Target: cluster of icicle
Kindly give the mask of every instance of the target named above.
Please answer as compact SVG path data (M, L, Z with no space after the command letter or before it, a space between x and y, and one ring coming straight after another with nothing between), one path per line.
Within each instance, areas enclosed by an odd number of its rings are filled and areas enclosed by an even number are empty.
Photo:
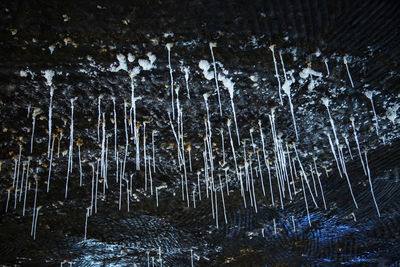
M256 213L262 198L270 198L272 206L285 208L285 201L292 201L297 193L302 192L310 226L311 224L307 194L311 197L313 205L318 208L319 197L322 201L325 210L329 207L325 197L321 178L322 173L315 156L307 164L300 156L297 146L302 137L296 122L295 110L292 100L292 86L295 82L294 71L286 71L281 52L279 56L283 74L279 71L274 44L269 47L274 65L274 71L278 86L279 104L285 105L284 93L288 99L286 104L290 109L296 142L288 143L276 128L277 117L273 107L270 112L268 121L258 120L258 127L250 129L250 140L240 139L240 130L235 107L235 83L223 73L218 73L214 52L216 44L211 42L209 46L212 64L205 60L201 60L198 65L207 80L214 80L220 118L224 115L230 117L224 125L211 125L210 110L211 93L203 94L204 106L204 137L202 141L202 153L203 167L197 171L192 169L192 146L185 141L184 116L184 107L180 102L180 87L174 84L174 69L171 63L172 42L165 46L168 54L168 68L170 76L170 84L171 108L168 112L169 122L176 144L177 166L180 172L181 196L187 206L196 208L196 202L205 199L211 203L211 214L218 229L220 223L219 212L222 206L224 223L228 223L225 195L229 196L236 190L240 191L244 208L251 207ZM157 208L159 204L159 191L167 187L164 183L157 186L153 183L153 176L157 171L156 147L155 138L157 131L146 132L146 125L153 123L155 129L156 122L148 121L137 122L136 103L143 98L135 93L135 80L141 70L150 70L154 67L155 55L148 53L149 60L138 60L138 66L129 70L124 56L119 53L118 58L120 65L111 71L126 71L130 78L131 101L123 99L123 114L118 114L116 108L118 100L112 96L113 111L111 119L106 117L107 112L102 110L102 102L109 100L100 95L97 100L97 142L101 150L95 161L89 162L91 173L84 174L82 170L81 148L84 144L82 136L78 137L74 135L74 109L77 98L70 99L69 138L67 170L65 177L65 199L67 199L70 177L75 167L74 162L77 158L79 169L79 185L91 187L90 205L85 209L84 239L87 239L88 218L97 212L99 195L105 196L111 183L115 183L119 189L118 209L122 210L122 202L126 200L126 209L130 211L130 202L134 195L133 181L134 175L126 169L126 163L130 157L130 151L135 150L136 171L144 169L144 192L155 198ZM32 119L32 125L29 157L22 158L23 149L21 144L18 155L14 158L14 174L11 187L7 190L7 212L12 191L14 195L14 210L23 197L22 215L25 216L27 194L31 189L32 166L32 153L35 147L35 130L36 118L43 110L29 106L28 114ZM325 133L340 177L345 177L356 209L358 206L347 171L344 150L345 146L341 144L334 120L331 114L329 98L323 98L321 104L325 106L330 123L330 130ZM63 137L63 130L55 132L52 125L52 113L54 92L56 88L52 81L55 71L48 70L43 73L50 93L48 116L48 146L47 153L48 169L46 192L51 190L51 178L54 154L57 148L56 156L60 158L60 142ZM368 165L367 152L360 149L355 120L352 116L353 138L357 146L357 154L368 179L375 207L379 217L380 213L374 194L370 171ZM39 180L34 173L34 197L31 234L35 240L39 212L42 206L37 206ZM309 79L310 83L323 79L324 75L311 69L310 65L298 74L303 79ZM230 109L222 109L220 83L228 91L230 99ZM187 98L190 99L190 69L186 66L184 73ZM375 112L372 92L368 91L364 94L372 103L377 134L379 135L378 118ZM118 140L119 127L123 133L124 148L120 154ZM265 140L268 132L274 142L268 151ZM351 159L353 158L348 136L343 136ZM346 57L343 58L352 87L354 87ZM113 127L107 131L106 124L107 119L112 121ZM118 115L123 116L123 126L117 124ZM256 196L257 185L262 192L262 196ZM327 59L325 61L327 76L330 75ZM227 133L229 140L228 148L224 147ZM215 159L217 153L222 159L218 163ZM110 164L116 173L109 173ZM136 60L131 56L127 56L130 62ZM215 142L221 143L220 147L214 146ZM108 179L114 175L115 181ZM59 145L55 149L56 139ZM84 177L90 178L85 182ZM328 171L325 166L326 176Z

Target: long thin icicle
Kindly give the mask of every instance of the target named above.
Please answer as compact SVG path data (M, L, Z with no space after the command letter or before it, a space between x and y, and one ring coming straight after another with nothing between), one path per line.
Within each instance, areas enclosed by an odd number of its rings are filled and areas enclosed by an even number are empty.
M214 73L214 77L216 85L216 88L218 97L219 109L221 118L222 116L222 108L221 103L220 92L218 82L218 78L216 66L215 57L214 58L213 48L216 47L216 43L210 42L209 45L213 62Z
M54 92L54 88L52 85L50 88L50 100L49 107L48 124L49 137L48 144L48 157L50 157L50 147L52 132L52 104Z
M171 99L172 115L172 119L175 120L175 115L174 98L174 86L173 73L171 65L171 49L173 46L173 44L172 43L168 43L167 45L166 43L166 47L168 51L168 65L170 76L170 85Z
M359 154L360 160L362 164L362 165L365 175L367 175L367 173L363 159L361 152L361 151L358 138L357 135L355 124L355 119L352 115L350 118L350 119L352 126L353 130L353 134L357 145L357 147Z
M283 91L287 94L289 100L289 104L291 112L293 122L294 130L295 128L296 139L299 140L299 138L297 128L296 120L294 114L294 109L291 98L291 86L294 82L294 79L290 80L286 80L282 87Z
M370 187L371 192L375 206L377 211L378 217L381 217L380 212L375 196L373 189L373 187L371 178L370 171L368 164L368 162L367 151L364 151L366 165L368 176Z
M371 91L367 91L364 93L367 98L370 99L370 100L372 107L373 112L376 124L375 126L377 135L379 136L379 128L378 119L375 109L373 99L373 92Z
M347 56L344 56L343 59L344 64L345 64L348 76L351 83L352 88L354 88L354 84L350 73L347 60Z
M273 60L275 69L275 75L278 82L278 89L280 100L281 105L283 105L283 102L281 92L281 82L279 76L278 70L277 63L274 50L275 46L276 45L270 45L269 48L271 51L273 56Z
M75 102L77 98L72 98L71 100L70 98L71 108L71 115L70 134L70 140L68 158L68 167L66 180L65 193L65 200L67 197L68 193L68 189L69 175L72 171L72 167L73 149L73 135L74 125L73 120L74 116L74 102Z

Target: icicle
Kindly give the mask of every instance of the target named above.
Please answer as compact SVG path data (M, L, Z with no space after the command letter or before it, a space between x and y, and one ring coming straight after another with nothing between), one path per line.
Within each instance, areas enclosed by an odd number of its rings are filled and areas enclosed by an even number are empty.
M326 68L327 72L327 76L325 77L329 77L330 75L330 73L328 63L328 59L326 58L325 57L324 61Z
M105 118L105 114L103 111L102 116L102 122L101 120L102 128L101 149L101 153L100 162L101 166L100 170L100 177L103 178L103 194L105 194L105 189L107 185L107 180L105 174L105 142L106 136L105 138L106 133L105 132L106 122Z
M250 169L251 185L251 189L249 190L252 190L253 201L255 210L255 214L256 213L258 212L257 205L256 197L255 193L254 182L253 170L252 163L251 155L250 154L250 158L249 161L250 159L249 165Z
M126 187L127 203L127 212L130 212L129 199L129 181L130 180L126 179Z
M284 74L284 79L286 83L287 79L285 67L284 62L282 56L282 54L279 50L279 54L282 67Z
M91 207L86 208L87 212L86 210L85 222L85 226L84 239L86 242L87 234L87 229L88 219L90 212Z
M321 173L319 173L316 165L316 159L314 156L313 161L315 170L319 184L320 188L323 201L325 210L327 210L327 209L324 193L322 186L322 184L320 179Z
M25 188L24 197L23 212L23 216L25 216L26 199L27 198L28 184L29 177L30 163L31 157L28 157L27 170L25 182Z
M99 165L100 159L97 158L96 170L96 174L95 191L94 204L95 210L95 214L97 214L97 206L98 190L99 174Z
M313 165L309 164L310 172L312 177L314 189L316 197L318 197L318 193L316 185L315 178L313 172L312 166Z
M347 73L351 83L351 85L354 89L354 84L349 70L347 62L347 56L344 56L343 59L344 63L346 67Z
M192 192L193 206L195 209L196 207L196 200L195 195L196 189L194 184L194 188Z
M37 221L38 219L39 211L41 208L41 206L40 206L36 208L36 212L34 226L33 238L35 241L36 237Z
M353 157L350 147L347 134L345 135L346 134L342 134L342 135L345 140L346 145L350 155L351 159L352 161L353 159Z
M32 155L34 140L34 134L35 128L36 116L40 114L41 112L42 111L38 108L34 108L32 115L32 126L31 143L30 152Z
M278 145L278 140L276 132L275 123L275 109L271 107L271 114L267 116L269 116L270 123L271 127L271 132L273 137L274 143L275 164L276 178L278 183L278 187L281 205L281 208L284 209L283 205L283 201L282 194L284 194L283 176L281 168L281 164Z
M207 114L207 123L205 123L206 125L206 138L208 146L209 157L211 170L211 176L213 176L214 168L212 150L212 144L211 140L212 136L212 132L210 120L209 111L208 100L209 94L207 93L202 95L205 101ZM207 124L208 126L208 132L207 129Z
M242 178L242 170L243 166L239 166L239 171L238 175L241 187L241 193L243 200L244 204L244 208L247 208L246 200L245 195L243 183Z
M18 159L16 158L14 158L14 169L13 182L12 187L15 187L15 183L17 175L18 163Z
M146 125L147 121L144 121L143 124L143 158L144 162L145 180L145 192L147 192L147 164L146 147Z
M234 94L234 83L231 83L231 86L228 87L228 89L230 96L231 104L234 117L234 118L236 133L238 141L238 145L240 146L240 140L238 127L237 122L236 113L233 100Z
M128 131L127 119L126 106L126 101L124 101L124 119L125 137L125 149L123 165L120 166L122 167L120 170L120 178L121 180L124 176L125 178L125 165L128 149L129 142ZM136 165L137 163L139 158L138 153L139 155L139 151L138 146L139 142L136 142ZM120 179L120 183L121 185L121 181Z
M294 177L293 172L292 164L292 160L290 156L289 147L288 149L288 145L286 142L286 151L288 158L288 163L290 171L290 175L292 180L293 190L295 196L297 194L296 190Z
M136 128L136 158L135 157L136 161L136 170L139 171L140 169L140 146L139 135L140 125L141 124L137 123L135 128ZM128 141L127 142L128 144Z
M304 176L304 180L305 180L311 196L316 208L318 208L318 206L313 194L311 188L307 179L305 171L302 164L299 156L297 150L296 146L294 143L294 148L297 160L298 160L301 170L301 174ZM305 192L304 193L305 195Z
M221 179L221 175L219 173L218 175L220 184L220 188L222 200L223 205L224 217L226 225L228 223L226 213L225 202L224 198L223 187Z
M200 171L198 171L197 174L198 190L199 200L201 200L201 195L200 180Z
M159 188L158 187L154 188L156 189L156 206L158 207L159 206L158 197L158 192Z
M153 170L154 174L156 172L155 165L155 151L154 140L154 136L156 131L154 129L152 132L152 156Z
M34 203L33 212L32 224L31 231L31 236L33 236L34 230L36 209L37 198L38 182L37 178L35 178L35 184L36 182L35 191Z
M31 111L31 104L28 104L27 111L27 117L28 119Z
M78 147L78 156L79 162L80 178L80 186L82 186L82 176L83 178L82 169L81 152L81 148L80 150L82 143L83 145L83 141L82 140L78 138L76 142L76 144Z
M112 99L113 103L113 114L114 132L114 158L116 162L116 182L118 179L118 165L117 148L117 124L116 107L115 98L113 95Z
M330 134L326 132L325 134L327 135L330 145L331 150L334 156L337 166L340 176L341 178L342 176L341 170L339 166L339 161L338 161L334 146L331 139Z
M130 174L130 183L129 181L130 187L130 196L132 196L132 190L133 178L133 174Z
M151 166L150 157L148 157L148 163L149 169L148 167L149 172L150 184L150 192L152 196L153 194L153 184ZM132 183L131 181L131 185L132 187Z
M19 149L18 162L17 173L15 187L15 196L14 209L16 208L17 200L17 196L18 186L20 170L21 161L22 145L21 143L19 146Z
M68 157L68 167L66 180L65 195L65 200L67 197L68 193L68 189L69 175L71 171L72 173L72 163L73 145L73 127L74 103L77 98L72 98L71 100L70 98L71 108L71 116L70 135L70 141Z
M274 51L275 45L270 45L269 48L271 51L273 56L273 60L275 69L275 76L278 82L278 86L280 101L281 105L283 105L283 102L281 94L281 82L279 76L278 70L277 63L275 56L275 52Z
M94 163L90 163L90 165L92 168L92 176L91 193L91 199L90 214L92 215L94 200L94 187L95 179L94 181L95 175L95 168Z
M100 141L100 128L101 112L101 100L103 96L101 94L98 98L98 116L97 131L97 139L99 143Z
M193 253L193 249L190 249L191 255L191 267L194 267L194 260Z
M308 204L306 194L305 188L304 186L303 177L304 173L302 171L300 176L301 178L301 179L303 194L305 202L307 214L308 222L310 227L311 227L311 223L310 218Z
M361 152L361 151L358 139L356 130L355 123L354 124L355 119L352 115L350 118L350 119L352 126L353 130L353 134L357 145L357 147L359 154L360 160L362 164L362 165L365 175L367 175L367 173L363 159Z
M324 97L320 100L322 100L323 106L324 104L326 108L328 113L330 122L332 129L332 130L334 134L335 142L339 153L339 143L336 132L336 128L333 119L332 119L329 107L329 99ZM339 173L342 178L342 176L341 171L339 167L338 165L338 167ZM331 146L332 150L333 152L334 150L333 145Z
M189 144L188 143L187 148L189 159L189 164L190 172L192 172L192 167L191 152L191 145Z
M171 99L172 115L172 119L175 120L175 116L174 99L174 88L173 73L171 65L171 48L173 47L173 43L168 43L167 42L166 47L168 51L168 65L170 76L171 81L170 85L171 93Z
M185 75L185 84L186 82L187 96L189 100L190 98L190 94L188 82L189 78L189 67L185 67L184 69Z
M230 193L228 179L227 170L228 172L229 168L228 166L223 169L224 171L225 181L227 194L229 197Z
M50 157L50 147L52 132L52 104L54 92L54 88L52 85L50 88L50 100L49 107L48 124L49 137L48 144L48 157ZM32 151L31 152L32 154Z
M251 141L252 151L253 149L253 154L256 154L256 145L255 145L253 136L254 128L252 128L254 127L250 128L249 132L250 132Z
M132 90L131 97L131 106L130 115L132 112L132 108L133 110L133 124L131 119L131 132L133 126L134 130L134 141L136 145L136 155L138 160L140 155L139 150L139 131L137 127L136 116L136 101L141 99L143 97L135 97L134 94L134 77L140 72L136 71L137 72L133 71L130 73L131 83L131 92ZM136 170L140 170L140 161L136 160Z
M375 126L376 128L376 132L379 137L379 130L378 119L375 109L373 99L373 92L371 91L367 91L364 93L366 97L370 99L373 111L376 124Z
M293 228L293 232L296 232L296 228L294 218L294 216L291 216L292 220Z
M206 187L206 196L208 199L209 195L209 186L208 179L209 181L208 172L208 165L207 152L206 137L203 137L204 148L203 152L203 156L204 168L203 167L204 172L204 176Z
M291 98L291 86L294 82L294 78L293 78L290 80L286 80L286 78L285 77L285 82L282 87L283 91L287 94L289 100L289 104L291 112L294 129L295 129L296 139L299 140L297 126L295 117L294 113L294 109Z
M58 136L55 134L53 134L53 138L50 152L50 158L49 167L49 171L47 185L47 192L49 192L50 182L52 166L53 155L55 139Z
M229 119L228 118L227 123L228 131L230 139L231 146L232 150L233 157L234 159L235 169L237 177L239 177L238 167L237 162L235 150L233 141L230 127L231 125L231 120Z
M212 180L212 190L211 195L213 194L212 192L214 192L215 208L215 214L216 226L217 230L219 228L218 213L218 204L217 189L216 189L214 184L214 180Z
M23 171L21 180L20 191L19 200L17 201L21 202L21 199L23 191L24 179L25 178L26 164L28 162L23 162Z
M270 185L270 189L271 201L272 205L274 205L274 199L272 185L272 180L270 170L269 161L268 163L265 147L264 136L263 134L261 121L259 119L258 124L259 124L260 136L262 143L263 154L264 158L264 162L268 170L269 180Z
M12 187L11 187L7 189L7 199L5 213L7 213L9 204L10 194L10 193L12 189Z
M354 196L351 185L349 177L347 171L345 163L342 154L343 156L342 150L342 146L340 146L340 151L339 151L341 158L341 162L343 170L344 173L346 178L351 195L356 208L358 209L358 205Z
M209 45L213 62L214 73L214 77L216 85L217 92L219 105L220 116L222 117L222 112L221 101L219 88L218 81L217 71L216 66L215 59L213 51L213 48L216 47L216 43L212 42L210 42Z
M119 203L118 201L119 210L121 210L122 200L122 183L123 175L124 175L122 171L120 173L119 182ZM121 171L123 167L123 162L121 159L121 167L120 165Z
M259 153L258 149L256 152L258 164L258 169L259 169L261 184L264 197L265 195L266 197L265 191L263 178L261 166L259 154Z
M373 188L370 172L370 170L368 164L367 151L364 151L366 165L368 176L370 187L371 192L375 206L377 211L378 217L381 217L379 208L376 201L374 193Z

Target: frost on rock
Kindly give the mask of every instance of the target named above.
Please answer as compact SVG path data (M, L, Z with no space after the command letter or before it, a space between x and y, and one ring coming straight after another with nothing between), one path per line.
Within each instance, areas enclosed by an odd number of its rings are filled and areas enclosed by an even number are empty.
M289 96L290 94L290 90L291 86L293 83L293 81L291 80L286 80L282 86L283 91Z
M144 69L142 70L150 70L152 67L152 65L150 61L145 59L139 59L138 61L139 65Z
M131 79L136 76L140 73L140 67L136 67L132 69L129 73L129 75Z
M395 121L397 117L397 112L400 107L400 105L396 103L394 106L388 108L387 112L386 110L386 115L387 119L389 119L394 125L395 123Z
M117 54L117 59L119 63L120 64L116 67L115 68L115 64L112 64L110 68L110 71L113 72L118 72L119 70L123 70L128 71L128 65L127 67L126 57L122 54Z
M322 98L321 99L322 103L327 107L329 106L329 98L325 97L324 97Z
M128 53L128 60L129 62L133 62L135 60L135 56L130 53Z
M54 78L55 72L52 70L45 70L43 74L43 76L44 76L46 80L46 84L47 86L51 86L53 84L52 82L53 76Z
M50 54L53 54L55 47L54 45L50 45L48 48L50 52Z
M310 76L316 76L320 78L322 77L322 73L320 72L318 72L312 69L311 68L309 65L308 67L303 69L299 74L301 78L305 79L309 77Z
M155 63L156 57L156 56L150 52L149 52L145 55L147 55L149 60L152 65L153 65L154 61Z
M229 78L221 74L218 75L218 80L222 82L224 86L228 91L230 95L231 98L233 98L234 88L235 83Z
M138 61L139 65L144 69L142 70L150 70L155 67L153 63L155 62L156 58L156 56L150 52L149 52L145 55L147 55L148 59L139 59Z
M27 73L28 74L26 71L22 70L20 70L20 77L27 77Z
M257 82L258 80L258 75L252 75L249 77L252 82Z
M204 77L208 80L212 80L214 77L214 73L213 71L209 71L210 67L211 66L209 62L205 60L200 60L199 65L199 67L203 72Z

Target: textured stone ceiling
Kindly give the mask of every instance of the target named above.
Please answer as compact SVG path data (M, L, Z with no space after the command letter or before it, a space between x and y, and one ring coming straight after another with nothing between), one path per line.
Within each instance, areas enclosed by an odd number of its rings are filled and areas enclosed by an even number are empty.
M398 109L399 105L399 4L391 1L255 1L250 4L239 1L122 1L79 4L67 1L6 1L1 4L0 116L1 120L0 147L0 264L12 264L95 266L100 265L147 266L148 262L156 266L221 265L255 266L274 265L399 264L399 166L400 162Z

